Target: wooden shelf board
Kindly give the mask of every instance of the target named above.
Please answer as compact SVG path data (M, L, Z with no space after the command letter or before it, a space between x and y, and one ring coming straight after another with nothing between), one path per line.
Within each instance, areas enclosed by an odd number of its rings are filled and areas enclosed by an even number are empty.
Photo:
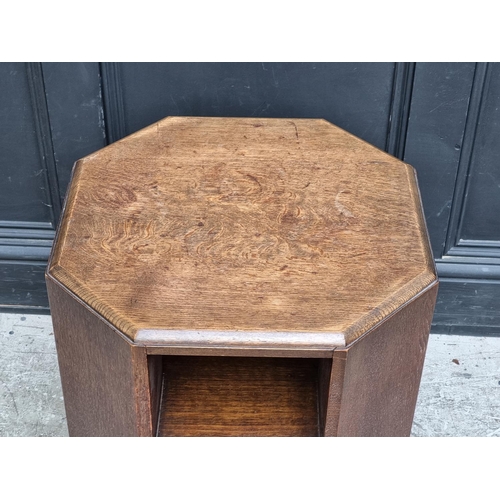
M165 356L163 393L160 413L159 436L318 436L320 432L318 421L318 386L319 360L313 359L214 357Z

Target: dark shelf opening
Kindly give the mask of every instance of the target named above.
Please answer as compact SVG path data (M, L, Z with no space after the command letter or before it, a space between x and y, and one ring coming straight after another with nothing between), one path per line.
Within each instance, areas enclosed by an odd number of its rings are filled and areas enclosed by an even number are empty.
M323 433L331 360L323 359L179 356L151 356L150 363L154 407L158 415L158 436L319 436Z

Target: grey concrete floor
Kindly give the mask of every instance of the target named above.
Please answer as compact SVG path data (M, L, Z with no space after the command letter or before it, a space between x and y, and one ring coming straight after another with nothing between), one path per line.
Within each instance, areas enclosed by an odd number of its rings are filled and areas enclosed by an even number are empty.
M412 432L412 436L500 436L500 338L441 335L432 334L430 338ZM0 314L0 436L68 436L52 326L50 316L36 315Z

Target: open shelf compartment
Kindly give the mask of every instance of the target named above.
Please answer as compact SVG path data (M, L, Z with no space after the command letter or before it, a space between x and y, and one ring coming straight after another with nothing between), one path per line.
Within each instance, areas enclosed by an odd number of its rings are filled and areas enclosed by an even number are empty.
M153 374L152 381L154 407L157 412L157 436L323 436L324 417L331 364L331 360L310 358L272 358L181 356L151 356L150 369Z

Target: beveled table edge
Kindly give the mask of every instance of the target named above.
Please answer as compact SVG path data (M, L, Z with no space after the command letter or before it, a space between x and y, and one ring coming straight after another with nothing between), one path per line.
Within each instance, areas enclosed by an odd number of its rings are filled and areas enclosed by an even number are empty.
M78 302L116 332L130 344L146 348L148 354L213 355L216 351L232 356L241 355L246 356L257 355L283 357L331 357L335 349L349 348L353 343L359 340L423 294L439 284L437 276L433 275L433 279L425 286L400 305L375 322L373 314L369 314L371 321L366 322L367 315L344 332L279 332L259 331L180 330L144 329L138 328L125 319L118 319L116 324L111 322L90 304L80 297L52 274L48 267L45 278L63 289ZM421 275L408 284L404 288L414 285L414 281L421 281ZM367 322L370 326L363 329Z
M270 347L274 349L326 349L330 350L334 347L345 347L345 338L342 332L255 331L238 330L230 331L209 330L139 329L133 339L136 344L146 346L150 345L176 347L206 347L210 348L221 347L235 347L249 349Z

